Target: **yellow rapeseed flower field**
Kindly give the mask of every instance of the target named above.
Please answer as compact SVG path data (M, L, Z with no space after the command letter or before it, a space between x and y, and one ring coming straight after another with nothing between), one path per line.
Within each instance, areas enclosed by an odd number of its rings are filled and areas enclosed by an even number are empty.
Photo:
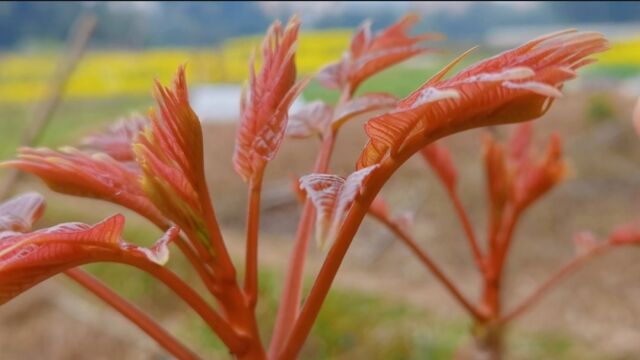
M617 66L631 65L640 66L640 36L623 42L616 42L612 43L610 50L602 53L598 55L599 64Z
M156 78L164 82L169 80L180 64L186 63L191 84L220 82L233 83L242 83L248 78L248 59L255 50L259 65L259 46L261 35L230 40L217 49L158 49L139 51L92 51L85 55L71 79L66 89L65 96L72 99L97 98L123 96L144 96L150 93L152 79ZM45 53L21 54L16 53L0 54L0 102L18 103L29 102L40 99L46 90L47 83L54 71L59 53ZM297 60L300 73L308 75L318 70L322 65L339 59L348 44L351 34L351 30L331 30L301 33Z
M102 50L92 51L85 55L66 88L65 95L67 99L89 99L126 96L149 96L151 87L152 79L156 78L164 82L168 82L179 65L186 63L190 84L207 83L243 83L248 77L248 60L255 50L257 65L260 60L259 47L262 36L257 35L229 40L217 48L179 49L153 49L137 51L113 50ZM52 52L40 53L0 53L0 102L9 103L25 103L37 100L43 96L60 54ZM302 32L299 39L297 62L300 73L304 75L312 74L325 64L338 60L347 47L351 34L351 30L336 29L332 30ZM598 55L599 64L606 66L640 66L640 37L628 41L613 43L610 51Z

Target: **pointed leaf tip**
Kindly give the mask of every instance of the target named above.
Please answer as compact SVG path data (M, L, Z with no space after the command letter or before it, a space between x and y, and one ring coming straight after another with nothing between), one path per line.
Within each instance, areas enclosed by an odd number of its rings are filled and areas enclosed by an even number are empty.
M93 226L80 223L66 223L28 233L21 233L13 231L0 231L0 304L5 303L26 290L46 279L70 268L89 263L106 261L133 264L143 262L151 262L157 264L164 264L168 258L167 244L176 237L179 231L175 228L170 229L151 250L124 242L121 237L124 224L124 216L117 214Z
M263 64L257 76L250 64L250 81L248 95L241 105L243 111L237 131L233 159L234 168L244 181L249 181L258 171L262 171L268 162L275 156L284 137L287 126L289 108L309 80L304 80L296 83L295 51L299 27L299 21L293 17L283 32L278 22L273 24L264 39L262 47L263 53Z

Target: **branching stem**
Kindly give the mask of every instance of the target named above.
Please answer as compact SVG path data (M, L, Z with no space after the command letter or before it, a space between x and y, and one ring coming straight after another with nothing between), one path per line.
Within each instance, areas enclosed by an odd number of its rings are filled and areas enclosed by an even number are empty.
M66 271L65 274L70 278L94 294L120 313L157 342L161 346L172 355L181 360L194 360L199 358L151 318L134 305L120 296L93 276L79 268L75 268Z

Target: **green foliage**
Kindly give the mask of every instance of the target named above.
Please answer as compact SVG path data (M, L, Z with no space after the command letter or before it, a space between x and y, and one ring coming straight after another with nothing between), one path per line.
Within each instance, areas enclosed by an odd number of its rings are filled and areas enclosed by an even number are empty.
M615 107L610 98L605 94L598 94L590 97L588 101L587 110L587 117L590 122L594 123L598 123L604 121L610 120L614 118L616 114Z

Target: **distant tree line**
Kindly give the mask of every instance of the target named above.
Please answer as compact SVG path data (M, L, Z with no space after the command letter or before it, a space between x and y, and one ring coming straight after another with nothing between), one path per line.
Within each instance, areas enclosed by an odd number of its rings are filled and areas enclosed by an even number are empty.
M107 47L192 46L214 46L231 37L262 32L273 19L274 14L265 12L258 2L158 2L145 5L126 3L82 2L16 2L0 2L0 48L9 49L32 46L56 46L63 42L71 26L77 17L84 13L94 13L98 18L99 24L92 42L93 46ZM404 6L401 10L415 10L423 13L423 20L418 30L430 30L444 33L454 40L478 41L488 28L499 25L569 23L640 21L640 2L631 2L546 2L528 11L515 11L511 8L490 3L474 3L462 13L430 12L427 4L413 3ZM317 28L354 27L367 18L374 19L374 28L386 26L398 17L399 11L389 11L378 6L372 8L355 4L340 13L315 19L311 26ZM290 15L286 9L274 15L283 19Z

